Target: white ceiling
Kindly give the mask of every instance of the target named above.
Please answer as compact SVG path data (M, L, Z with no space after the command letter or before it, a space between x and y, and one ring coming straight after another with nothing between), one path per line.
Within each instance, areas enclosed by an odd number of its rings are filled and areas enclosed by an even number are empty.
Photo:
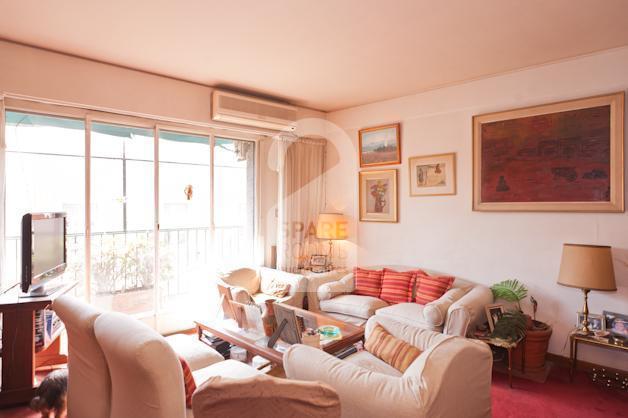
M467 80L620 46L628 45L628 0L266 0L0 0L0 37L6 39L208 85L242 89L283 99L302 106L328 111L405 95Z

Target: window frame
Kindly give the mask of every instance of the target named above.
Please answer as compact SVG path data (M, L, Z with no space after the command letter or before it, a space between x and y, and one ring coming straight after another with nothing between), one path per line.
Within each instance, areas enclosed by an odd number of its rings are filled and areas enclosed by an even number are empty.
M154 197L153 201L154 221L153 227L154 247L154 283L159 284L159 242L160 238L159 195L159 132L164 131L207 137L210 150L210 211L209 216L210 238L210 250L215 244L216 228L214 219L215 209L214 155L215 137L252 142L254 146L254 222L253 255L255 260L259 260L260 201L260 162L259 143L263 138L275 135L274 131L211 123L205 124L170 120L154 117L138 116L67 105L6 96L0 96L0 120L3 135L6 124L5 116L7 112L20 112L45 116L75 119L83 121L84 127L84 153L85 165L84 169L85 243L85 277L83 281L86 301L91 301L91 231L91 191L92 187L91 158L91 136L93 123L102 123L127 127L148 129L153 132L153 181ZM147 316L157 316L163 313L160 304L159 286L155 285L153 311ZM4 227L0 232L4 247L5 233ZM1 215L5 215L4 201ZM0 255L5 256L4 249ZM6 181L3 176L0 182ZM4 226L4 222L0 222L0 226ZM5 177L7 173L0 173Z

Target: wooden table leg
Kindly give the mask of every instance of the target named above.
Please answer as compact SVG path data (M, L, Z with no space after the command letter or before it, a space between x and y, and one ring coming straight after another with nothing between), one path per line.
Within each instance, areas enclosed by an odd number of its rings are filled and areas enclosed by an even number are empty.
M508 352L508 379L510 388L512 388L512 348L509 347L507 350Z

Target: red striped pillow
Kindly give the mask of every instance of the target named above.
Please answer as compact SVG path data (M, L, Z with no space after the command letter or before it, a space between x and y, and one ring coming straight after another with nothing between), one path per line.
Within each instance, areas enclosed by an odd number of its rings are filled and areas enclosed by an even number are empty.
M416 290L415 302L423 305L438 299L452 287L455 278L450 276L430 276L426 274L418 274L416 278L417 281Z
M355 290L352 292L357 295L371 296L379 298L381 291L383 271L379 270L372 270L362 269L358 267L354 267L354 276Z
M185 393L186 407L188 408L192 408L192 396L195 390L196 390L196 386L194 378L188 363L183 357L179 356L179 361L180 361L183 373Z
M381 293L380 298L385 301L391 303L395 303L412 302L412 293L415 281L416 271L400 272L390 269L384 268Z

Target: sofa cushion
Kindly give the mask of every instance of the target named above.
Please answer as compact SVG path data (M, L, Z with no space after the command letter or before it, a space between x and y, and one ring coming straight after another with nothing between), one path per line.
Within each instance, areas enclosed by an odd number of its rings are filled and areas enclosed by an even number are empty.
M448 310L451 305L465 294L464 290L460 288L452 288L446 292L443 296L436 300L425 305L423 311L423 315L426 321L436 326L443 325L446 319Z
M183 376L183 380L185 393L186 408L192 408L192 396L197 387L190 367L187 362L183 357L179 355L178 357L181 364Z
M339 313L367 319L374 314L377 309L388 306L386 302L376 297L357 295L341 295L328 300L320 301L321 311Z
M404 272L398 272L394 270L385 268L382 281L382 287L380 297L383 300L390 303L396 303L411 302L416 275L414 271Z
M416 303L401 303L378 309L376 313L377 316L394 320L401 323L425 329L441 332L443 328L442 325L435 325L425 318L424 313L424 306Z
M421 304L426 304L438 299L445 294L445 292L451 288L455 278L450 276L432 276L421 274L417 274L417 280L415 302Z
M414 361L421 353L421 350L411 345L400 339L396 338L384 329L381 325L377 324L366 340L364 345L366 349L371 353L396 369L403 373Z
M355 295L370 296L379 298L381 291L382 280L383 274L383 270L369 270L356 267L354 269L354 283L355 287L353 292Z
M273 279L267 280L261 282L261 291L262 293L276 297L283 297L287 295L289 291L290 287L290 283L284 283L274 278Z
M184 358L192 371L194 371L224 360L223 356L215 350L199 340L197 335L175 334L164 338L168 343L179 356Z
M290 297L289 295L282 297L277 297L263 293L257 293L252 295L252 298L255 304L260 305L264 305L266 300L270 300L271 299L275 301L277 303L282 303L291 298Z
M367 351L360 351L344 359L344 361L351 363L368 370L377 373L379 373L395 377L399 377L403 375L396 369Z
M234 360L226 360L222 362L214 364L210 366L193 372L194 379L199 387L211 377L222 376L233 378L247 378L259 375L263 373L252 367L247 364Z

